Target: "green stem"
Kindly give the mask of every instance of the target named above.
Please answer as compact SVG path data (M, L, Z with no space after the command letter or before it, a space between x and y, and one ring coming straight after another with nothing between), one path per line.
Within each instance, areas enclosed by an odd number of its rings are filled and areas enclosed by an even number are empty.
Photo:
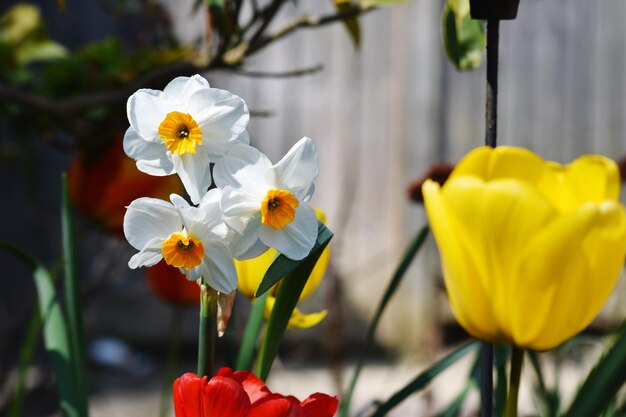
M524 350L514 346L512 349L510 378L508 398L507 399L505 411L505 417L517 417L518 413L518 394L520 385L521 373L524 355Z
M238 370L245 370L247 371L251 369L254 355L262 326L264 321L264 313L268 292L265 292L259 297L253 303L249 317L244 330L244 335L241 344L235 368Z
M169 407L171 403L172 384L178 364L180 355L181 335L181 330L183 319L183 309L179 306L173 306L171 313L171 320L166 358L166 365L159 411L159 417L166 417L169 413Z
M216 334L217 295L214 290L209 287L201 278L199 281L201 291L200 298L200 319L199 330L197 374L201 377L206 375L210 377L213 375L213 369L215 348Z
M66 311L69 334L72 352L72 363L78 391L79 407L79 414L86 417L88 413L88 397L86 386L84 338L80 285L77 270L77 259L74 227L66 173L61 174L62 195L61 220L62 226L62 246L64 277L64 288L66 304Z

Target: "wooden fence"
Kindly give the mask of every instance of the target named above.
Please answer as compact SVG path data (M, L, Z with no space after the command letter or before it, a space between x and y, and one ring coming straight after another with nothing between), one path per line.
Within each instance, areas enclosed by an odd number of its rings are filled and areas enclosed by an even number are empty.
M282 71L324 64L324 71L311 76L292 79L259 79L220 74L211 81L244 97L252 110L272 112L272 117L255 117L250 125L252 141L276 162L302 135L313 137L318 147L320 170L314 204L326 210L330 227L337 232L334 261L350 299L364 312L371 313L406 243L425 221L423 210L407 201L405 190L408 183L421 175L431 162L454 161L484 141L485 66L471 73L458 73L446 60L441 46L440 25L441 1L415 0L399 7L375 11L362 19L363 47L356 52L342 26L302 31L276 44L248 62L251 70ZM499 143L528 147L549 159L566 162L583 153L595 152L616 158L626 153L626 2L622 0L522 0L517 20L501 23ZM421 255L382 325L381 339L414 352L415 346L433 338L432 318L439 314L435 282L440 270L433 242ZM314 15L328 11L328 1L301 1ZM295 16L284 16L277 28Z

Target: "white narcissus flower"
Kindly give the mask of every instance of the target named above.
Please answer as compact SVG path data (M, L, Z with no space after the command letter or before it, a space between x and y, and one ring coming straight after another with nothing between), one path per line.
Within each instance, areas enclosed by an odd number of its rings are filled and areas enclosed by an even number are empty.
M224 220L235 232L231 246L234 256L239 259L248 259L256 257L271 247L293 260L300 260L307 256L315 243L318 231L317 220L315 213L308 203L314 191L313 182L318 174L316 149L311 139L305 137L295 144L289 152L274 166L268 158L253 147L242 145L234 146L227 155L216 163L213 173L216 185L222 190L221 208L224 214Z
M224 156L232 146L239 143L248 144L249 140L246 128L249 118L249 113L244 101L239 97L227 91L210 87L206 79L197 74L192 77L177 77L162 90L140 89L129 98L127 104L127 114L130 126L124 137L124 149L127 155L136 160L138 169L150 175L163 176L177 173L191 199L195 204L199 203L211 184L209 164Z
M231 252L228 246L232 233L222 220L220 205L221 192L214 188L206 194L198 207L191 206L181 197L175 194L170 195L171 204L162 200L151 198L140 198L132 202L128 207L124 219L124 232L127 239L132 246L140 251L129 260L129 267L133 269L143 266L151 267L163 259L171 266L179 268L190 281L203 277L207 284L219 292L228 294L237 288L237 276Z

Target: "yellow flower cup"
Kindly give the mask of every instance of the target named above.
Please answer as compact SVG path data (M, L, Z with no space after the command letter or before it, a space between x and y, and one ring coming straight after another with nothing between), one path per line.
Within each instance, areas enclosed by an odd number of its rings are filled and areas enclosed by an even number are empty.
M443 187L430 180L425 182L422 189L427 213L441 256L444 278L451 306L459 323L476 338L499 344L513 344L522 348L545 350L558 346L584 329L598 313L616 284L626 255L626 212L619 200L620 184L618 168L612 160L601 156L585 155L564 167L556 163L546 161L528 150L510 147L482 147L470 152L457 166Z

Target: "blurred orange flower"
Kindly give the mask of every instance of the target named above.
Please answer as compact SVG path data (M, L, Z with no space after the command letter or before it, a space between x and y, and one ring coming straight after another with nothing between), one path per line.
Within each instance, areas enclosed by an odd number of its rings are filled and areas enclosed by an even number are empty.
M165 199L172 193L182 194L183 190L181 183L177 176L169 176L161 177L144 174L137 169L133 160L124 154L121 132L111 142L108 147L98 158L94 160L81 153L73 162L69 170L68 178L70 197L76 209L93 220L107 231L121 237L123 236L123 220L127 205L139 197L151 197Z

